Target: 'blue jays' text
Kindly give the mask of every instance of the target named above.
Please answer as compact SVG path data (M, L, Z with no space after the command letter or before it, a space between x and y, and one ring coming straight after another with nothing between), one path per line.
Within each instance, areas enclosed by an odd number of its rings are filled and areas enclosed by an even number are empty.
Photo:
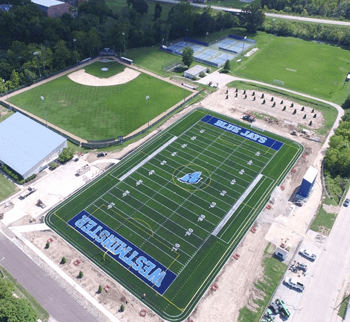
M241 127L232 123L227 122L217 118L210 115L206 115L201 121L212 125L245 138L249 140L260 144L270 148L277 151L283 146L283 143L262 135Z
M158 292L163 295L168 288L176 278L178 276L168 269L123 237L84 210L83 210L69 221L68 224L92 242L104 252L108 251L108 255L117 261L140 279Z

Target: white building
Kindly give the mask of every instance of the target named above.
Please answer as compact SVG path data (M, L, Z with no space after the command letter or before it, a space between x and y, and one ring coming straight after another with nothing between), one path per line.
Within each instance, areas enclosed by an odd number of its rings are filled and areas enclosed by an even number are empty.
M204 72L204 74L207 70L207 67L199 66L201 65L197 65L189 69L184 72L184 77L190 78L191 79L195 79L193 78L198 77L200 73Z
M0 124L0 163L4 164L14 170L25 179L30 176L39 172L46 167L49 163L58 158L59 154L67 147L67 140L44 126L18 112L1 123Z

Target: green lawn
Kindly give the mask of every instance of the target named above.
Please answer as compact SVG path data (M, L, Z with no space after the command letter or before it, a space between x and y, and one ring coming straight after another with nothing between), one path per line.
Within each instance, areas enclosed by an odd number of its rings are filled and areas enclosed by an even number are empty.
M263 311L269 302L274 292L285 272L287 268L287 265L272 257L273 252L269 251L273 248L270 243L266 248L264 257L262 262L262 266L264 270L264 277L255 283L255 287L260 290L264 294L258 299L254 298L253 301L257 307L253 311L246 306L240 310L238 321L241 322L256 322L260 321Z
M32 295L19 283L17 281L4 267L0 266L0 269L4 276L6 278L12 283L14 284L15 289L15 293L19 298L23 298L28 300L30 304L34 309L37 313L40 320L44 322L48 322L50 315Z
M9 180L1 174L0 175L0 202L5 199L6 199L17 191L18 189L15 184L14 184Z
M112 62L104 63L100 62L96 62L92 64L85 67L85 72L94 76L101 78L108 78L124 71L125 67L125 66L120 64L116 62ZM100 70L103 68L108 68L108 71L104 71Z
M347 312L347 307L349 300L349 295L345 293L343 297L343 301L340 306L338 312L338 316L339 316L343 319L345 318L346 310Z
M325 211L322 206L321 207L311 225L310 229L323 234L324 235L328 235L330 232L333 226L337 216L337 214L332 214Z
M258 46L260 50L255 54L249 58L245 58L241 64L237 63L233 65L233 70L235 75L261 81L272 84L274 80L279 80L284 82L284 87L292 89L320 97L330 100L336 100L346 92L350 87L344 82L350 66L350 59L349 52L344 49L330 45L317 43L289 37L275 37L274 40L265 46Z
M234 8L243 8L249 5L248 3L242 2L239 0L214 0L212 1L207 1L206 5L211 6L227 7ZM251 3L252 4L260 4L261 1L260 0L256 0Z
M81 85L71 81L68 76L64 76L10 98L9 102L26 110L44 119L43 106L39 96L44 95L45 99L44 103L48 122L52 123L67 131L87 140L98 140L127 135L148 122L148 105L145 97L149 95L150 120L154 118L189 95L189 91L145 74L141 74L135 79L125 84L113 86L98 87Z

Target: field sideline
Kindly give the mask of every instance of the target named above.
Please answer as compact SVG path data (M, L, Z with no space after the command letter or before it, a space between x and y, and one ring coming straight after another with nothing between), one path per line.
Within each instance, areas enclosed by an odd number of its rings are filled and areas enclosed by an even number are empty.
M146 144L103 175L72 196L46 216L46 223L97 265L139 298L145 293L146 297L143 301L161 317L170 321L180 321L188 316L263 208L276 185L280 184L304 149L297 143L270 133L247 130L246 124L203 109L194 111ZM149 269L141 268L146 261ZM99 224L96 230L92 232L92 226ZM230 124L227 130L223 124ZM103 232L97 237L97 230ZM258 140L265 143L254 143ZM118 242L112 243L116 237Z

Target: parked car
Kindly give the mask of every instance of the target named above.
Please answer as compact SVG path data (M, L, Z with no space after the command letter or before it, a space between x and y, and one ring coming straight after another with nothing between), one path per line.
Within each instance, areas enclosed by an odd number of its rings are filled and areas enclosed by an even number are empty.
M101 152L97 154L97 157L102 157L107 155L107 152Z
M350 199L348 197L343 204L344 207L348 207L350 203Z
M284 280L284 284L291 288L292 289L297 290L295 291L302 292L305 288L305 286L297 280L293 278L289 278Z
M309 253L306 249L302 249L304 250L299 251L299 254L306 258L307 259L311 261L315 261L316 257L316 255L314 254Z
M299 263L297 268L300 270L304 271L305 273L307 270L307 265L302 263Z

